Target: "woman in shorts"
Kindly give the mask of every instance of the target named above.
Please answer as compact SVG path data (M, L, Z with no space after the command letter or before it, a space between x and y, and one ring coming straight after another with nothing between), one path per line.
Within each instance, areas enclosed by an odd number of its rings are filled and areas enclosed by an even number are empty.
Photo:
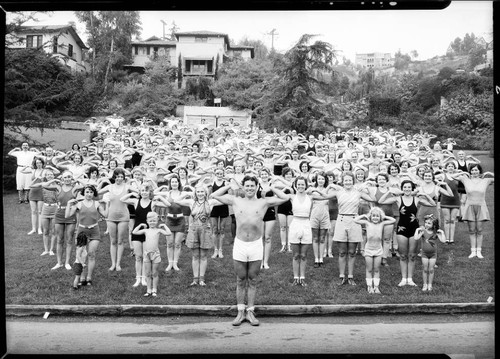
M98 198L98 193L96 189L93 185L86 185L81 191L81 195L83 196L83 200L74 198L68 201L65 212L65 217L72 217L78 212L79 222L78 220L77 235L83 233L87 236L88 242L87 241L88 264L86 280L81 282L84 285L92 285L92 275L95 268L96 251L101 240L100 232L98 223L101 215L103 218L107 214L104 208L102 201L95 200Z
M294 276L293 285L307 286L305 279L307 253L312 243L312 232L310 218L312 203L313 199L324 199L322 194L319 194L317 188L311 188L307 191L308 183L306 177L300 176L294 180L293 188L288 188L292 193L286 195L292 203L293 218L290 225L289 232L289 242L292 247L293 258L292 263L293 274Z
M360 198L374 203L374 198L368 193L366 189L358 189L354 187L355 175L351 172L347 171L342 173L341 178L342 188L335 190L331 193L328 193L327 198L337 197L339 212L336 224L333 241L337 242L339 250L338 264L339 268L340 285L347 283L351 285L356 285L353 277L356 254L356 247L362 240L361 226L353 221L359 212ZM346 280L345 276L345 269L347 263L348 276Z
M177 199L172 197L173 202L183 206L189 206L191 210L191 218L189 231L186 240L186 246L192 250L192 259L193 281L190 285L193 286L197 285L206 286L205 277L208 261L208 251L214 247L213 238L211 234L210 215L214 206L219 205L221 203L213 199L208 199L208 192L205 186L198 185L195 189L193 198L185 198L192 195L189 191L185 193Z

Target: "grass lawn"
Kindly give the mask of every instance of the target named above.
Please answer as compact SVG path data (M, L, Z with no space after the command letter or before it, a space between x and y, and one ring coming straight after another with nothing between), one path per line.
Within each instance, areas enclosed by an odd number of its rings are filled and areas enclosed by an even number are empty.
M190 250L183 245L179 265L182 271L165 273L166 261L166 245L162 243L161 254L164 259L160 266L160 278L158 298L143 298L144 287L132 288L135 279L134 258L128 256L122 260L122 273L110 272L109 238L104 236L97 253L97 261L94 277L94 285L77 291L71 289L74 273L63 268L51 272L50 268L56 264L55 256L39 256L43 250L42 235L26 236L27 232L31 229L29 204L17 205L17 194L5 194L3 198L4 218L5 286L6 304L151 304L234 305L236 283L231 257L232 247L228 239L224 247L225 258L209 259L206 277L207 287L188 287L192 279ZM271 269L260 272L257 305L314 304L358 304L476 302L485 302L489 296L494 296L494 187L490 186L487 195L487 202L492 221L485 223L483 253L485 259L468 259L470 248L466 222L458 223L455 240L456 244L452 246L439 243L438 258L433 292L421 292L422 274L421 261L417 260L414 278L419 287L396 287L400 279L399 263L396 257L389 260L390 267L381 267L381 290L384 295L368 295L364 284L365 272L364 257L357 256L354 275L358 286L335 286L338 278L337 258L325 258L325 267L315 269L311 266L314 260L311 248L308 257L307 279L310 286L305 288L292 286L292 253L280 253L279 225L276 225L270 262ZM482 161L485 171L493 171L493 159L485 154L473 153ZM73 250L71 263L75 260ZM339 252L334 248L335 255Z

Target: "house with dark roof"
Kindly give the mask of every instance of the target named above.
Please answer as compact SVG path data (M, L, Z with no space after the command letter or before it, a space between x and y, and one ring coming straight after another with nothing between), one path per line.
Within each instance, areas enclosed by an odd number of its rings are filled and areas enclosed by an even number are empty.
M90 64L85 59L85 53L88 48L84 43L72 25L45 25L41 26L21 26L14 33L9 34L10 40L10 48L14 49L19 48L40 48L59 60L65 66L73 72L88 72L90 68Z
M214 77L217 66L231 59L237 58L243 60L254 58L254 48L250 46L231 46L228 34L206 31L191 31L189 32L178 32L174 33L175 41L167 40L163 40L156 37L152 37L144 41L131 41L133 62L134 63L124 66L132 71L143 72L147 62L163 57L174 66L182 68L183 84L187 78L192 77L201 76Z

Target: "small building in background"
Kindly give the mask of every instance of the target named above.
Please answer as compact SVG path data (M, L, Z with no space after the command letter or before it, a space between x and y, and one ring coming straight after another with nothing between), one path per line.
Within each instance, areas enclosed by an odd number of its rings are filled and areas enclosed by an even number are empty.
M364 53L356 54L355 59L355 64L363 67L364 68L386 68L394 66L394 57L393 59L390 53L373 52L375 53Z
M184 106L183 111L183 124L191 127L200 129L207 128L207 129L219 127L236 128L248 128L251 124L251 110L234 110L229 107L217 107L195 106Z
M123 66L128 70L143 73L147 63L163 56L173 67L181 67L182 73L182 86L185 86L186 80L191 77L206 76L204 77L215 78L216 73L218 66L227 61L235 59L247 60L254 58L254 48L250 46L231 46L228 34L209 31L192 31L188 32L180 32L174 33L175 41L169 40L163 40L156 37L152 37L144 41L132 41L132 64Z
M11 49L28 48L39 48L50 54L57 59L72 72L90 72L90 65L86 59L86 52L89 48L84 43L72 25L45 25L43 26L21 26L14 32L8 35Z

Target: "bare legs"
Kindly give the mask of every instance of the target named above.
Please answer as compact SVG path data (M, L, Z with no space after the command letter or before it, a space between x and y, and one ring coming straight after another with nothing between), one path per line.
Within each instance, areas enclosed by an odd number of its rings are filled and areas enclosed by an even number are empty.
M288 239L288 233L290 224L293 218L293 216L286 216L288 215L278 213L278 217L280 226L280 236L282 247L280 251L281 252L285 252L288 247L289 252L291 250L291 246Z
M50 255L54 255L53 250L54 250L55 240L55 230L54 219L52 218L43 218L41 219L42 225L43 240L44 248L44 252L42 253L49 253ZM50 249L49 246L49 238L50 240Z
M243 262L234 260L234 267L236 274L237 280L236 295L238 311L238 315L232 325L239 325L243 320L243 314L245 310L245 298L247 303L247 314L246 319L253 325L259 325L259 321L254 316L254 310L257 285L257 279L261 266L261 261Z
M468 226L470 241L471 249L471 253L469 256L469 258L477 257L481 259L483 258L482 253L483 233L482 235L483 222L477 221L468 221Z
M329 231L326 229L312 228L312 233L313 249L315 260L315 267L319 266L317 265L322 265L325 250L327 233Z
M96 253L98 246L100 242L99 240L91 240L88 245L88 256L87 277L87 282L91 281L92 279L92 275L95 268L96 258Z
M311 245L309 244L292 244L292 251L293 255L292 266L294 278L293 284L296 285L300 284L305 286L305 276L307 260L306 259L307 253Z
M135 265L136 277L136 281L133 286L136 287L144 281L145 282L144 266L143 259L143 242L134 240L132 243L134 250Z
M340 278L345 279L345 268L347 263L348 274L348 278L353 279L354 266L356 257L356 248L359 242L338 242L339 255L338 259L339 273Z
M115 270L117 271L121 271L121 260L123 253L124 247L124 243L128 238L128 221L119 222L107 221L107 227L110 239L110 253L112 265L109 269L111 271Z
M177 271L180 270L177 265L180 255L182 244L182 240L183 242L185 236L185 232L172 232L172 236L168 237L167 242L167 249L168 265L165 271L170 271L172 268Z
M398 245L398 249L400 256L400 267L402 278L401 283L400 281L399 286L403 286L407 284L410 280L412 281L415 265L417 242L412 237L408 238L401 235L397 235Z
M30 205L31 213L31 217L32 229L28 234L28 235L35 234L38 230L38 234L42 234L42 220L40 216L42 211L43 201L29 201Z
M211 258L218 258L216 257L222 258L224 257L222 251L225 234L226 226L230 217L210 217L211 224L212 230L212 235L214 239L214 252Z
M456 219L458 215L459 211L459 208L442 208L442 213L444 224L444 229L443 229L445 233L446 241L450 243L454 243L454 239L456 224Z
M276 221L274 220L270 221L264 222L264 235L263 242L264 240L263 251L263 261L260 268L269 269L269 259L271 251L271 241L272 235Z
M192 261L193 277L194 279L192 285L196 284L200 284L201 286L205 286L205 274L207 266L208 260L208 249L194 248L192 250Z
M75 223L55 223L55 228L57 244L56 248L57 260L57 265L52 269L56 269L63 265L62 260L63 247L66 243L66 250L65 265L67 269L71 269L70 261L73 244L74 239Z

